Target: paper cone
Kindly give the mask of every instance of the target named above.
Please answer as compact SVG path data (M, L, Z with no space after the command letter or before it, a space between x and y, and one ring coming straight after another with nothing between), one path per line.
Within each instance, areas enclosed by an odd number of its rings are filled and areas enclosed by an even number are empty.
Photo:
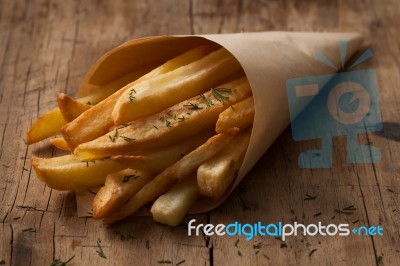
M288 103L286 92L286 83L287 79L335 73L335 69L324 64L316 59L317 52L321 52L329 58L335 66L341 66L341 59L339 48L339 41L347 41L347 61L361 45L362 39L360 35L355 33L316 33L294 32L260 32L251 33L189 36L161 36L144 38L127 42L105 54L92 68L85 78L77 95L79 97L85 96L102 84L106 83L123 74L128 73L148 64L163 61L201 44L219 44L233 54L243 67L252 89L255 105L255 116L252 133L249 145L244 161L236 179L223 198L218 201L202 198L193 206L191 213L205 212L218 206L235 188L259 159L290 123ZM92 201L85 193L77 193L78 216L86 216L91 207Z

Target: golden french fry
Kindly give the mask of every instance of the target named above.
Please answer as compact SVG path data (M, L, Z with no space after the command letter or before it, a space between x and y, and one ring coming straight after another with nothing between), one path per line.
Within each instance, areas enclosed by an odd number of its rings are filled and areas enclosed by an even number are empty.
M239 131L236 127L224 133L221 133L212 137L205 143L184 157L180 160L163 171L147 184L116 212L104 220L107 223L112 223L122 219L132 214L145 204L155 199L159 196L167 191L179 180L188 177L190 173L197 169L198 166L212 157L225 147Z
M32 166L35 171L38 178L42 181L46 183L48 187L59 190L73 190L84 189L97 186L103 184L107 175L123 169L127 167L110 159L105 159L93 161L80 161L70 154L65 156L49 158L44 158L32 157L31 162Z
M204 56L208 52L209 48L201 46L184 53L183 54L168 61L137 80L127 85L85 112L80 116L66 125L62 129L62 133L68 144L72 150L80 144L97 138L107 133L114 124L111 114L115 104L121 95L126 91L131 89L135 84L139 84L180 67L196 60Z
M212 89L201 95L185 101L171 107L165 111L133 122L125 127L114 130L97 139L90 142L80 144L74 151L75 156L81 160L87 160L117 155L130 154L168 146L176 142L180 139L184 139L214 127L220 113L231 105L244 99L251 95L250 85L245 77L224 84L221 88Z
M59 109L60 108L55 108L40 116L34 123L29 130L26 137L26 143L29 145L40 141L49 137L54 136L61 133L61 127L65 125L66 123Z
M51 144L57 148L63 150L70 151L68 145L64 139L62 138L52 138L54 139L50 139Z
M216 199L220 199L227 188L232 182L236 176L239 169L242 163L249 143L251 131L247 130L235 136L227 146L217 154L201 165L200 166L197 171L197 183L201 194Z
M182 220L190 208L200 196L197 186L196 174L180 181L175 185L167 192L159 197L153 204L150 211L151 211L154 221L171 226L177 226Z
M126 169L115 173L109 174L106 178L105 185L99 190L94 199L93 204L93 217L96 219L101 219L106 217L119 208L130 198L135 194L147 183L155 176L145 171L130 169Z
M152 115L161 111L188 98L193 97L209 89L225 78L231 75L241 68L239 63L225 48L221 48L200 59L185 66L169 72L154 79L136 85L122 94L118 100L114 108L112 113L114 124L118 125L130 122L142 117Z
M57 96L58 105L61 113L62 114L64 119L69 122L75 119L76 118L91 107L89 104L84 104L77 100L75 100L63 93L59 93Z
M216 124L216 132L220 133L225 131L231 128L236 127L240 128L241 131L249 127L253 124L255 108L254 110L254 100L252 96L244 100L233 105L232 104L232 108L229 108L220 113L219 117Z
M147 172L158 174L166 168L179 160L184 156L189 153L202 144L214 134L216 133L211 131L207 131L179 142L168 147L162 148L158 150L147 152L140 155L117 155L110 158L123 164L132 169L146 170Z

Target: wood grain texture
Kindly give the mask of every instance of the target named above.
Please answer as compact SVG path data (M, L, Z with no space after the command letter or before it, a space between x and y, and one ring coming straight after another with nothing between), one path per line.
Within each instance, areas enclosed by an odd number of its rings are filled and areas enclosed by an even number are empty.
M400 6L395 0L317 1L224 1L200 0L178 1L115 1L1 0L0 5L0 219L0 260L7 265L49 265L55 259L67 260L73 256L72 265L156 265L163 259L175 264L185 259L184 265L397 265L400 260L400 66L399 62L400 54ZM375 165L350 165L345 160L346 138L334 138L334 167L330 169L298 169L297 154L319 142L294 142L288 129L261 159L234 193L218 208L206 214L186 217L182 226L171 228L154 223L150 217L134 217L107 228L100 222L89 219L77 218L74 194L51 190L38 181L31 168L29 160L32 155L47 157L62 154L45 142L28 147L24 143L23 136L34 120L41 114L55 106L55 96L59 91L73 96L88 68L106 51L127 40L148 35L221 33L264 30L317 31L359 31L365 35L365 46L373 49L375 56L358 68L362 69L373 68L377 71L382 116L384 123L384 131L360 136L360 142L372 142L382 152L382 161ZM384 237L290 237L285 244L272 237L256 238L247 242L244 237L188 237L185 223L195 217L198 223L265 222L282 222L302 221L307 224L319 221L360 225L380 225L384 227ZM353 204L357 210L352 214L335 213L334 209L341 209ZM99 238L107 259L99 257L96 251ZM316 200L304 201L305 194L316 195ZM120 234L133 237L124 242Z

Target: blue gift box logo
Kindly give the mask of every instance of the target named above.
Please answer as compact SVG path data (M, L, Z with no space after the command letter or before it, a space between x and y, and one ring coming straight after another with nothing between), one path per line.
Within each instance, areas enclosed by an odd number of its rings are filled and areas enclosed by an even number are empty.
M375 70L368 69L358 71L344 72L333 74L290 79L286 83L289 106L292 133L294 140L298 141L316 139L321 139L321 149L304 151L299 155L298 162L300 168L332 168L332 137L337 136L347 136L347 163L376 163L380 161L381 155L378 149L369 144L358 144L358 134L382 130L382 122L378 98L378 88ZM360 63L372 55L371 51L367 50L350 68ZM317 54L317 58L330 66L335 67L328 59L321 54ZM341 43L340 47L343 65L345 53L345 43Z

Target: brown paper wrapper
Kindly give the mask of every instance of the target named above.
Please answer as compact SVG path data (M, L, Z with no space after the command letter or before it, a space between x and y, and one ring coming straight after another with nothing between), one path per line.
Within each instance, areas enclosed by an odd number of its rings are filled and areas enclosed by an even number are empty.
M199 199L193 207L190 213L198 213L211 210L223 202L236 187L258 160L272 144L289 124L290 120L286 90L286 81L291 78L296 78L335 73L334 69L317 60L315 56L317 52L323 53L338 67L341 63L339 48L339 41L348 41L346 61L355 53L362 43L362 37L356 33L322 33L300 32L258 32L256 33L245 33L191 36L162 36L150 37L129 41L110 51L100 58L89 71L84 80L76 97L82 97L88 95L100 85L107 83L122 74L131 72L151 63L162 62L196 46L203 44L214 45L218 44L233 54L240 63L246 74L252 89L255 105L255 115L252 133L248 149L244 161L234 182L219 201L206 198ZM94 194L87 191L76 192L79 217L90 216ZM150 214L146 210L138 214Z

